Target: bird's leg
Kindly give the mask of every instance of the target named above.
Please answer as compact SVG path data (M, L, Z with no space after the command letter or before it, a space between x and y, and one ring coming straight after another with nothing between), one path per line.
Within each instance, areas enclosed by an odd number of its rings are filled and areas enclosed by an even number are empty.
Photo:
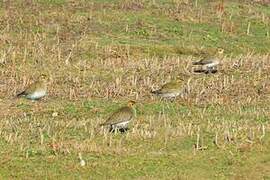
M212 73L214 73L218 72L218 71L217 67L213 67Z
M205 71L205 74L209 74L211 72L208 67Z
M122 127L124 128L120 128L119 131L119 132L123 134L124 133L128 131L130 129L127 127Z
M211 67L208 67L207 71L209 72L207 73L216 73L217 71L217 67L215 66Z
M111 133L114 133L115 132L115 128L111 125L109 129L110 134Z
M119 129L118 128L114 128L113 133L116 135L119 131Z

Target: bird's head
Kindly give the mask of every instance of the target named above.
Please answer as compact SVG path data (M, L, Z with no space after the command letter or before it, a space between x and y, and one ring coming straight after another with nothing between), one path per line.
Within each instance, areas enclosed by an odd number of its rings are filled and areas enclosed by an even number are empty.
M222 48L217 48L217 54L222 55L224 53L224 49Z
M133 106L137 103L135 101L131 100L129 102L128 100L127 106L130 107L135 107Z
M44 73L40 75L38 80L46 84L48 84L50 82L50 78L46 73L45 75Z

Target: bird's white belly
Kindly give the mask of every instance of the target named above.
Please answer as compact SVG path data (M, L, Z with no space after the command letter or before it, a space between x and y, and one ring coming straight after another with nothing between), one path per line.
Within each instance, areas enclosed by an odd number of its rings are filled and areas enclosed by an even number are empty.
M114 129L115 128L125 128L129 125L127 124L131 121L126 121L124 122L123 122L112 125Z
M30 99L35 100L40 98L46 95L46 90L41 90L43 91L36 91L33 93L26 96L29 100Z
M218 65L220 63L218 62L214 62L204 65L208 68L212 68Z
M161 97L166 98L173 98L179 96L181 92L176 92L172 93L168 93L160 94Z

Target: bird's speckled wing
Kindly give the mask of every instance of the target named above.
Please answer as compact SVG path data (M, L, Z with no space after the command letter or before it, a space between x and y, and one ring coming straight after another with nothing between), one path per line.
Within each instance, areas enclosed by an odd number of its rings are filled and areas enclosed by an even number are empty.
M205 59L201 60L201 65L206 65L207 64L214 63L212 62L216 59L210 58Z
M131 120L133 116L133 113L132 108L126 107L122 107L124 108L121 108L117 111L112 114L104 124L105 125L111 125L127 121Z
M197 62L192 63L195 65L205 65L210 64L216 61L218 61L218 59L213 57L209 57L205 58Z
M38 82L34 82L34 83L29 85L25 90L25 92L24 90L25 94L30 94L35 92L36 91L40 91L45 90L45 92L47 88L46 87L45 83L40 81L36 81Z
M159 89L159 93L169 93L181 90L182 83L178 82L169 82L171 83L164 84L160 90Z
M25 94L30 94L34 92L34 90L35 92L39 84L39 82L35 82L31 84L25 89Z

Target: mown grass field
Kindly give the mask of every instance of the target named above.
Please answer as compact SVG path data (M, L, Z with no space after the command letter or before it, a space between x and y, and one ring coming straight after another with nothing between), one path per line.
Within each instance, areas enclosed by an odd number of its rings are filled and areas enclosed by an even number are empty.
M269 133L270 67L269 51L270 43L270 6L259 1L227 1L223 4L218 1L160 0L95 0L89 1L49 0L15 1L0 2L0 78L0 179L188 179L270 179L270 137ZM112 134L99 127L113 111L125 104L130 98L137 101L135 120L126 134ZM187 95L172 102L168 102L153 96L150 92L182 73L189 74L192 78L189 85L190 89ZM14 98L17 92L36 79L41 72L49 75L49 92L47 97L37 102ZM224 54L219 73L210 75L192 74L192 62L203 56L213 55L218 48L224 48ZM84 167L80 165L79 153L86 163Z

